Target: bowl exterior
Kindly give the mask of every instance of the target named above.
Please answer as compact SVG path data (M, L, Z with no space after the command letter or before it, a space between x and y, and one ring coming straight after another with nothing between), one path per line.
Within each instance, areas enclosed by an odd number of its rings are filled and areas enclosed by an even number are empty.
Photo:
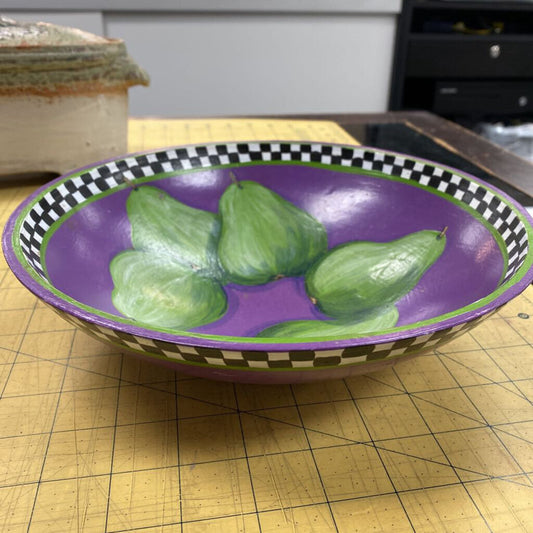
M430 353L464 334L495 313L497 309L468 322L433 333L380 344L368 344L328 350L292 350L284 352L257 350L230 350L179 344L125 333L120 330L106 328L78 318L52 307L62 318L90 336L109 345L184 373L204 378L247 383L278 384L302 383L328 379L340 379L379 370L414 357Z
M247 143L182 147L117 159L76 171L51 182L26 200L11 216L4 231L3 246L8 264L21 282L68 321L94 337L118 347L197 375L214 378L240 381L284 383L343 377L356 373L363 373L436 349L468 331L523 291L533 280L531 243L533 239L531 220L523 208L502 192L480 180L439 164L372 148L309 143ZM41 247L47 233L54 223L95 196L126 189L138 179L141 184L158 175L182 174L201 169L249 166L262 162L298 165L317 164L327 168L361 169L368 173L381 173L414 186L437 192L472 212L498 235L506 256L506 268L499 287L490 295L463 308L432 320L367 336L310 342L279 341L251 342L245 338L214 338L157 331L121 321L85 308L65 295L53 290L41 261Z

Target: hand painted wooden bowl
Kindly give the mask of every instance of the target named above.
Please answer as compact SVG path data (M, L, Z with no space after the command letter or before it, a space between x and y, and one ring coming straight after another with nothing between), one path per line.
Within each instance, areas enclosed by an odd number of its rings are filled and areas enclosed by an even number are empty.
M32 195L10 216L2 241L9 266L23 284L68 321L100 340L193 375L244 382L288 383L337 378L370 371L435 349L466 332L521 292L533 281L533 227L525 210L499 190L471 176L436 163L371 148L311 143L252 142L171 148L108 161L59 177Z

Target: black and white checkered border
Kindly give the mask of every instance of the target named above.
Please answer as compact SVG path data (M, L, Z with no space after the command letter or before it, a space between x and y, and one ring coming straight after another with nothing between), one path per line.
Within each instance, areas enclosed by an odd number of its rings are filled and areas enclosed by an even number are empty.
M163 173L227 165L274 161L314 163L377 171L434 189L457 200L475 210L499 232L506 246L509 260L505 280L509 280L522 264L528 252L528 242L526 228L512 208L485 188L459 175L435 165L414 160L407 157L369 149L313 143L256 143L252 142L185 147L130 157L96 167L66 181L46 193L31 209L23 221L20 230L20 241L23 254L30 265L41 277L45 278L41 260L41 247L45 234L55 221L91 197L129 182Z
M383 344L374 344L327 350L298 350L282 352L272 352L256 350L245 350L241 351L182 345L140 337L87 322L57 309L52 308L71 324L93 337L126 350L132 350L150 356L162 357L179 363L199 364L220 367L228 367L244 369L305 369L323 367L335 367L431 352L455 338L467 332L480 322L496 313L497 309L472 321L422 336L405 339Z

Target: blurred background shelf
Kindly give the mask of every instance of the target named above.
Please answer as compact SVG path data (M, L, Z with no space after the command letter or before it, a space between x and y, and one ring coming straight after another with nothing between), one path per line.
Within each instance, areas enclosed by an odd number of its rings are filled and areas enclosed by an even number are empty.
M125 39L131 57L151 74L151 87L134 87L130 92L130 116L189 117L300 114L376 113L391 110L427 110L472 129L524 158L532 159L533 138L524 136L524 129L505 131L500 128L533 122L533 1L389 0L307 0L275 0L271 2L224 0L215 3L209 0L155 0L149 3L132 0L48 0L0 0L0 13L21 20L41 20L81 28L97 34Z
M533 48L533 2L481 2L405 0L399 20L396 40L389 106L390 110L424 109L470 126L480 121L513 120L530 120L533 116L533 64L530 59Z

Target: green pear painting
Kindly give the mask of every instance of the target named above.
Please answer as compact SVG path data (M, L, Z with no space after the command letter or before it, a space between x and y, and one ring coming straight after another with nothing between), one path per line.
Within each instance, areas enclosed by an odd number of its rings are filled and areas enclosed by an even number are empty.
M221 197L219 210L222 221L222 225L218 251L220 262L230 280L235 283L245 285L260 285L284 277L300 276L305 273L310 264L327 250L327 235L324 226L308 213L257 182L249 181L238 181L234 179Z
M349 242L335 247L310 268L306 276L306 289L310 298L324 314L339 319L349 318L395 302L414 288L422 276L435 262L440 256L445 248L446 238L443 232L424 230L407 235L394 241L381 243L362 241Z
M395 327L399 319L398 301L411 291L442 254L446 245L445 231L419 230L388 242L350 241L329 248L326 228L320 221L270 188L255 181L239 180L231 173L218 201L218 213L189 206L153 185L134 186L126 200L126 209L131 229L131 249L123 250L113 257L109 267L113 282L112 301L117 311L139 323L163 329L187 331L216 322L232 313L239 300L227 297L233 290L252 291L261 306L261 297L281 278L293 278L312 312L311 316L266 323L248 335L260 338L284 339L351 338L389 330Z
M223 315L227 307L226 294L218 281L201 275L192 269L185 267L168 256L158 256L148 252L133 250L127 250L116 255L111 262L110 269L115 287L112 293L112 300L115 307L125 315L134 318L139 321L156 327L187 330L216 320Z
M220 231L220 220L218 214L191 207L177 200L161 189L145 185L132 190L127 200L126 206L131 228L132 245L134 249L146 251L158 255L169 255L177 262L196 271L200 274L220 280L223 274L218 261L216 250Z
M297 320L281 322L263 330L256 336L261 337L278 337L314 338L316 339L328 337L338 338L347 337L353 337L387 329L395 326L399 317L398 309L393 305L386 305L388 306L379 307L371 312L365 313L350 319L328 320Z

